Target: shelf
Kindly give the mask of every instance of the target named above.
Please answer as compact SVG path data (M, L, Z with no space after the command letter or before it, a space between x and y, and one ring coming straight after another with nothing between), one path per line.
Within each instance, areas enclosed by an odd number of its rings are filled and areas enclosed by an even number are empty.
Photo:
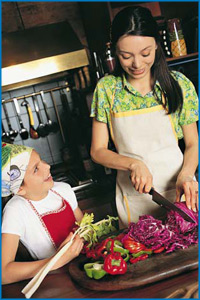
M199 55L198 52L197 52L183 56L170 58L167 59L168 66L174 66L176 65L188 63L193 61L197 61L199 59Z

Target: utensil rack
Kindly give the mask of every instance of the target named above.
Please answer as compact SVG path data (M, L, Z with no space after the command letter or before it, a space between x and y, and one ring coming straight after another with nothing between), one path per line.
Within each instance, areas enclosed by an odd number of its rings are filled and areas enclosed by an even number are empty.
M27 94L26 94L22 96L15 97L3 100L5 104L6 103L14 101L13 100L13 98L17 98L15 99L20 100L26 98L32 97L32 95L36 95L34 96L40 95L40 91L36 92L34 92ZM60 90L69 88L68 83L67 81L66 85L61 86L49 89L43 90L44 89L40 89L45 93L49 93Z
M25 99L33 96L41 95L40 92L43 91L45 93L50 93L52 101L54 105L54 109L56 114L60 129L63 142L65 143L65 137L63 129L59 115L57 108L55 99L54 98L53 92L66 89L66 90L70 88L69 87L67 80L66 83L67 84L58 87L50 88L52 89L47 89L45 90L41 89L41 91L29 93L22 96L15 97L7 99L6 100L2 99L2 103L3 101L5 104L13 101L13 98L16 98L18 100Z

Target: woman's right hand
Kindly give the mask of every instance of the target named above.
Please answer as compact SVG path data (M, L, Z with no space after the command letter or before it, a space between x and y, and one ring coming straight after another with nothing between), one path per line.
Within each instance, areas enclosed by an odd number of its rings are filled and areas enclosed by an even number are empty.
M136 160L131 164L129 169L131 170L130 178L135 189L137 191L140 193L149 193L150 190L153 184L153 179L152 175L147 167L142 161L138 160Z
M83 239L78 235L76 235L71 245L67 250L61 257L57 262L55 266L56 268L56 269L66 264L75 258L79 255L83 247L84 243ZM73 235L72 231L63 242L58 249L58 251L67 243L68 243Z

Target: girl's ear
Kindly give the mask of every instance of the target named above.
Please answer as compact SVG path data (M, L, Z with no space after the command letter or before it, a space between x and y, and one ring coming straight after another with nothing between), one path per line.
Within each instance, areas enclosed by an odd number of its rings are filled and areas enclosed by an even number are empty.
M25 189L21 186L18 191L17 194L17 195L22 196L24 196L26 193Z

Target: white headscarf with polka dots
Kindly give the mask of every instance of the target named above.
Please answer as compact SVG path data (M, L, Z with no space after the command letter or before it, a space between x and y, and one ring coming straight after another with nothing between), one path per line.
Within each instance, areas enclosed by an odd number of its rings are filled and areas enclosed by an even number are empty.
M2 186L2 197L5 197L18 192L19 188L21 185L24 178L25 174L30 158L33 148L27 147L23 145L17 145L5 143L2 142L2 178L1 182Z

